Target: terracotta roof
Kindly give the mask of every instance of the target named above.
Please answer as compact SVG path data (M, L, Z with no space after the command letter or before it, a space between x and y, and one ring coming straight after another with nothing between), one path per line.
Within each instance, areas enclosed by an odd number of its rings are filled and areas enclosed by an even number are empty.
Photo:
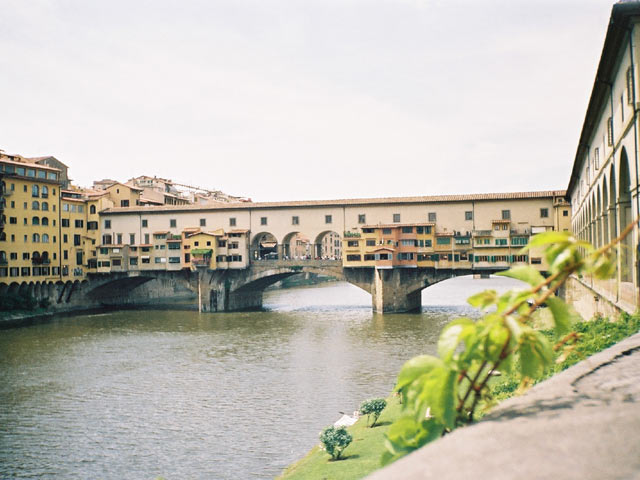
M416 204L427 203L463 202L467 201L514 200L538 198L564 197L567 192L563 190L548 191L500 193L451 195L428 196L400 197L364 198L356 199L319 200L299 201L267 202L245 202L199 205L182 205L178 206L166 205L155 207L148 206L118 207L104 210L101 214L122 214L134 212L153 213L189 211L212 211L291 208L318 207L342 207L362 205Z
M0 157L0 162L5 163L22 166L34 166L36 165L30 162L25 162L10 160L8 158L4 158ZM53 171L60 172L60 170L56 168L38 164L36 168L40 169Z

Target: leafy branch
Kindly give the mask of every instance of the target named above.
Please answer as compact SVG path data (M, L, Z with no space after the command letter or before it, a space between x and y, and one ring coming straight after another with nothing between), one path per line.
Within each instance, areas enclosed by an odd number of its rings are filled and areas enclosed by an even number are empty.
M597 250L589 243L578 239L568 232L547 232L535 235L520 253L524 253L534 248L543 248L548 274L546 278L533 267L526 265L516 266L499 274L528 283L530 288L523 290L511 290L501 295L494 290L486 290L470 297L467 302L485 312L477 322L466 317L457 319L444 326L438 341L438 357L427 355L415 357L405 363L398 376L395 390L401 394L405 414L392 424L385 438L386 451L381 459L383 464L391 462L452 430L458 426L472 421L482 401L491 402L489 387L490 380L498 372L517 371L521 376L521 391L533 384L553 362L555 350L564 349L564 356L572 350L578 334L570 332L572 323L580 318L555 294L571 275L591 274L597 278L608 278L616 272L616 259L615 250L636 225L637 221L626 227L619 237ZM545 336L530 325L534 312L545 305L551 313L558 342L553 347Z

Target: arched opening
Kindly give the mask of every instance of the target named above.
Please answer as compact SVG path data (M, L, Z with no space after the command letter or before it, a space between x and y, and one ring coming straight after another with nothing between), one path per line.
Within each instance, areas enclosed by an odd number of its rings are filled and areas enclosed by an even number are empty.
M91 205L89 211L90 209L90 214L95 214L96 212L96 207L95 205Z
M619 179L618 208L619 219L619 227L621 231L631 223L632 219L632 210L630 188L630 174L628 160L626 151L623 147L621 155ZM621 281L626 282L631 282L633 277L633 244L632 235L627 235L622 241L620 248L620 253Z
M342 240L340 235L333 231L329 230L320 233L316 238L312 251L312 255L314 258L330 260L341 260L341 252Z
M268 232L261 232L253 237L250 254L252 260L271 260L278 259L278 243L276 237L272 234Z
M41 205L41 210L44 211L48 211L49 209L49 207L48 202L44 201L43 201Z
M41 221L41 225L46 226L50 225L49 224L49 221L47 217L42 217Z
M603 175L602 192L603 207L602 211L603 219L602 217L603 233L603 240L604 244L608 244L610 240L609 233L609 209L608 188L606 174L604 177Z
M35 216L33 216L32 219L32 225L40 225L40 221L39 217Z
M38 201L33 201L32 204L32 210L40 210L40 205Z
M615 170L612 164L610 171L609 188L609 235L611 239L617 238L617 219L616 208L617 204L616 197L616 181Z
M311 240L303 233L299 232L291 232L285 236L282 242L283 252L283 259L302 260L312 258Z

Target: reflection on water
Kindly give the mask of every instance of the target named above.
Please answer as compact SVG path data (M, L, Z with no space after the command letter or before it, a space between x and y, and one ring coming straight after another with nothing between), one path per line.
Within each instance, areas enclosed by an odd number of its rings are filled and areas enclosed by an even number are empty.
M414 354L434 352L438 332L452 316L477 314L462 301L474 291L488 287L504 289L514 284L508 279L486 281L463 278L432 286L423 293L423 312L415 314L381 315L371 313L369 294L345 283L267 292L264 312L207 314L185 311L130 311L62 318L43 324L2 331L0 338L0 478L87 479L153 478L161 475L168 479L271 478L315 444L319 430L339 418L339 411L352 412L364 398L386 395L392 387L400 365Z

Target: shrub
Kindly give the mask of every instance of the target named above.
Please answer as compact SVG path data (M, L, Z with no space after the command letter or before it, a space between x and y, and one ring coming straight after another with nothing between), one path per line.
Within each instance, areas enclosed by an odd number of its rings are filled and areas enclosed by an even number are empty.
M385 408L387 404L386 400L382 398L377 398L364 401L360 406L360 414L369 416L368 419L373 416L373 421L369 427L374 427L378 419L382 412Z
M349 434L344 426L338 428L331 426L321 431L320 438L325 450L331 455L333 461L340 459L342 453L352 441L353 437Z

